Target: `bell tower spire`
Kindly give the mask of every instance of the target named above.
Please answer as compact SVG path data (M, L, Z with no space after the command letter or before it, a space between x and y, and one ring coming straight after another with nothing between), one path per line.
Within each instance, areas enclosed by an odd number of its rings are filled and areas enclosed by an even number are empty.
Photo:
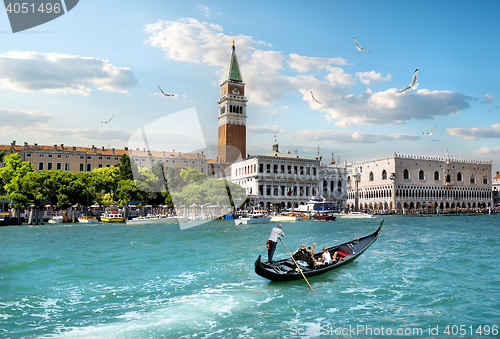
M236 55L234 41L232 43L231 54L221 86L221 97L218 102L219 108L219 114L218 119L219 123L218 134L218 156L222 161L231 163L237 160L241 154L241 158L246 158L246 105L245 88Z

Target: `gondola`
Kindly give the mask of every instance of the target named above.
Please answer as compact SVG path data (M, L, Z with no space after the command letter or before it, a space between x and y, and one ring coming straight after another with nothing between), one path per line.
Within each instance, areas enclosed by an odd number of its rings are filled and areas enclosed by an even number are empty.
M301 266L302 273L307 277L319 275L350 263L355 260L372 244L376 241L381 230L384 220L382 220L378 229L370 235L328 248L333 259L333 254L337 251L337 261L324 265L319 266L313 269ZM275 281L286 281L298 279L303 279L294 262L290 257L277 261L275 261L271 264L261 261L260 254L255 263L255 272L262 277ZM322 250L314 254L315 259L321 257Z

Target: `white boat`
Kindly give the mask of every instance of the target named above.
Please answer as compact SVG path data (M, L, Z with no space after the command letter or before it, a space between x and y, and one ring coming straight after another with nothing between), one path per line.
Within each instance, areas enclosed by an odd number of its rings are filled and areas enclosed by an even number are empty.
M130 220L126 220L126 224L171 224L178 223L178 218L172 216L158 215L148 215L146 216L141 216L133 218Z
M124 216L118 208L119 207L113 206L111 206L106 208L105 212L100 218L102 222L110 223L119 222L124 222L125 220Z
M272 222L277 222L296 221L300 221L303 219L301 215L298 213L280 213L275 216L272 216L270 220Z
M374 216L373 215L361 212L350 212L346 214L335 214L336 217L343 218L374 218Z
M52 218L48 220L49 223L54 224L59 223L63 223L64 221L64 220L63 216L53 216Z
M235 225L239 225L244 224L244 225L249 224L255 224L266 223L270 221L272 217L269 217L259 212L253 212L245 217L241 217L241 216L237 219L235 219Z
M94 216L90 216L84 215L86 216L82 216L78 217L78 219L79 223L98 223L98 221L96 217Z
M317 199L313 196L305 205L300 205L293 211L309 214L316 214L322 212L326 212L334 210L336 206L334 202L330 202L326 200L323 196L319 196L321 197L321 199Z

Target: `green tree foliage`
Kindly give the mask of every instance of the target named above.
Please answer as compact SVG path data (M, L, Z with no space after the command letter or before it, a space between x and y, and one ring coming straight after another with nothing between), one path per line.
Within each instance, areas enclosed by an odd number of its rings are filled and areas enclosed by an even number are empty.
M120 164L118 165L119 171L118 181L125 180L133 180L134 178L133 173L138 171L137 170L137 166L133 158L131 158L127 155L125 154L120 157Z
M0 186L3 192L12 200L18 201L18 205L25 201L26 197L21 194L20 189L21 191L20 183L23 178L29 173L34 172L32 165L28 162L22 161L20 155L17 153L6 155L4 160L5 164L4 168L0 168ZM15 199L10 196L14 196L15 194ZM6 153L3 151L4 155Z
M167 185L169 192L179 192L181 191L183 187L182 183L183 181L181 177L180 176L180 170L176 168L172 167L167 167L166 169L167 181Z
M185 182L189 184L190 184L201 181L205 178L205 174L204 174L193 168L184 168L180 170L180 176L183 180Z

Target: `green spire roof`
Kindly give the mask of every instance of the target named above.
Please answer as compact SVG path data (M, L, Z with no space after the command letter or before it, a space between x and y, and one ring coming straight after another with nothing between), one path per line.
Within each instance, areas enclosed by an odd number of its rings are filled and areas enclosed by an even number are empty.
M231 55L225 74L223 79L223 83L230 80L236 81L243 82L236 56L235 51L234 40L233 43Z

